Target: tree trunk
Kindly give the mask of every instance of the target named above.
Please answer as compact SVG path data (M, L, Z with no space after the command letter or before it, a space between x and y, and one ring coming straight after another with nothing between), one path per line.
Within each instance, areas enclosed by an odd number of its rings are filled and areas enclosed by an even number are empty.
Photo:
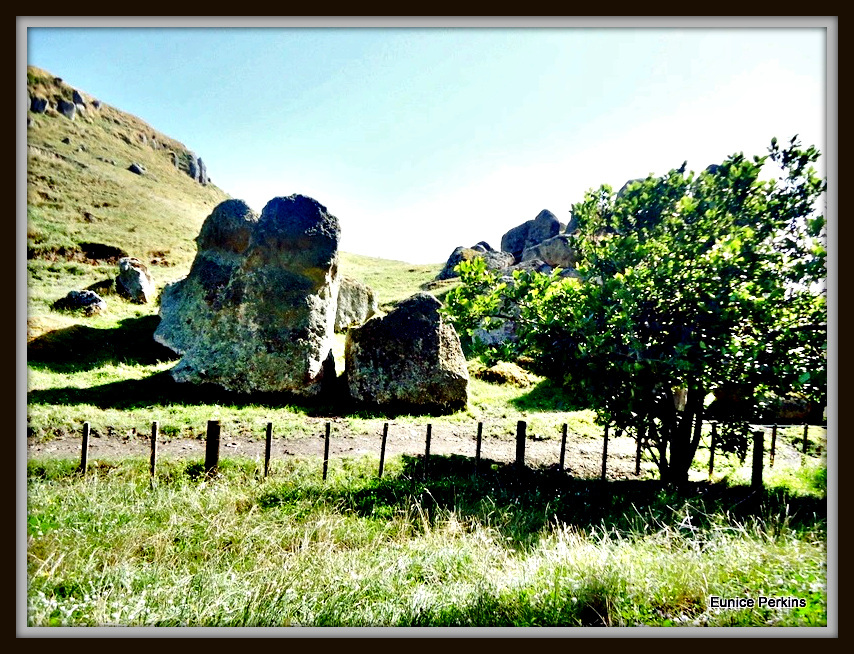
M685 410L671 431L671 454L669 476L668 482L676 486L682 486L688 483L689 478L688 474L699 443L702 423L703 389L689 386Z

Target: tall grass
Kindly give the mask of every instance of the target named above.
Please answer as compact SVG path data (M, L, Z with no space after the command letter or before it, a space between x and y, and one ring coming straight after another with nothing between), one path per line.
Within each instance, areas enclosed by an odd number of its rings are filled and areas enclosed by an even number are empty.
M765 626L819 626L827 624L825 500L817 493L795 497L783 488L752 495L747 487L701 486L681 496L654 485L584 482L533 470L520 476L508 466L497 466L476 477L463 457L434 457L427 480L419 458L404 457L388 460L383 479L377 479L375 458L336 460L324 484L316 461L282 461L271 478L261 479L255 461L228 460L216 478L205 478L198 463L161 462L156 482L149 481L145 460L101 463L82 479L68 460L30 460L28 471L28 625L33 626L595 626ZM709 596L795 596L808 600L805 609L709 610Z

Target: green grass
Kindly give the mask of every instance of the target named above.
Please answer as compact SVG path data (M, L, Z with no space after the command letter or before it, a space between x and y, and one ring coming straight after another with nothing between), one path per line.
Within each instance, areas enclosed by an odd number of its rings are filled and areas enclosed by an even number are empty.
M255 461L224 460L219 477L205 479L199 463L164 460L152 485L145 460L102 461L81 479L70 460L31 460L28 465L28 624L32 626L688 626L826 626L826 503L821 492L793 496L783 487L753 495L745 486L699 485L679 496L650 483L572 481L545 470L516 475L509 466L494 465L475 478L470 461L461 457L432 457L430 478L424 479L419 458L405 457L388 460L383 479L376 479L376 458L333 460L328 482L322 483L318 461L282 461L271 478L261 479ZM719 611L708 609L708 597L798 596L808 600L806 609Z
M372 288L375 292L381 309L387 312L399 301L419 292L421 285L434 279L444 264L411 264L401 261L389 260L342 252L340 256L340 274L355 278ZM341 227L346 230L346 222Z

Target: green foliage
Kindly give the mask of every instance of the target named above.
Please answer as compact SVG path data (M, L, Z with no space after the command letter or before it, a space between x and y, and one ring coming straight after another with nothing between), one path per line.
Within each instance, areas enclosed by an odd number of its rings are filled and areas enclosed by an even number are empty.
M722 420L718 444L724 451L745 453L749 418L755 414L757 396L796 390L817 402L826 402L826 315L824 217L816 214L816 203L827 187L811 167L820 155L814 147L802 148L795 137L784 149L774 139L767 155L749 160L739 153L697 175L681 168L631 184L617 195L606 185L588 193L572 210L580 228L571 238L578 255L580 281L528 272L515 272L512 282L503 281L475 260L458 266L464 286L448 295L448 312L475 352L492 359L523 354L535 359L539 372L557 380L598 412L601 423L611 423L643 440L666 480L684 482L700 438L702 416ZM519 342L502 350L476 342L477 329L509 318L515 322ZM718 403L713 414L707 412L706 396L717 388L735 388L742 402ZM777 177L765 181L759 176L765 165L778 168ZM675 390L684 389L686 405L677 409Z

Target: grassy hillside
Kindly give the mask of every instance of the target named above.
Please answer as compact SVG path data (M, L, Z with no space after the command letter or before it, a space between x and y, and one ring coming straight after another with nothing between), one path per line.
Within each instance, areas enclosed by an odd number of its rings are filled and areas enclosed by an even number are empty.
M196 250L194 240L205 218L217 204L231 196L213 183L202 185L187 174L193 153L186 145L160 132L138 118L101 102L78 89L87 105L72 121L50 107L45 114L29 112L27 174L28 325L30 338L80 323L103 329L119 320L156 313L156 306L140 307L110 296L106 315L88 319L52 311L51 304L69 291L83 288L116 275L115 255L120 252L143 260L149 267L158 288L187 274ZM385 308L419 290L420 286L434 277L442 265L417 265L341 253L341 272L371 285ZM46 99L54 106L59 99L72 100L74 88L49 72L28 67L28 93ZM133 163L141 164L146 172L142 177L127 169Z

